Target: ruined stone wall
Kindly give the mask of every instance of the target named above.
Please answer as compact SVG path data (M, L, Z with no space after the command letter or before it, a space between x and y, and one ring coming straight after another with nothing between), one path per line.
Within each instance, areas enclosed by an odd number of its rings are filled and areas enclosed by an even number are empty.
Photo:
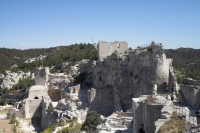
M40 118L41 114L41 105L40 107L42 99L36 99L32 100L28 100L26 102L28 103L26 105L28 106L28 110L25 110L29 112L25 114L27 114L26 118L32 118L36 117Z
M97 55L99 59L101 59L105 58L110 55L114 52L120 53L121 54L125 53L126 50L127 52L128 46L127 42L123 41L118 41L107 43L109 42L103 41L99 41L98 44L98 55Z
M44 90L33 90L29 91L28 98L30 100L39 99L43 99L44 97L48 97L47 90L43 89Z
M25 118L24 109L23 108L21 109L20 109L13 108L9 109L8 113L13 114L14 114L18 117Z
M181 94L180 101L181 103L188 104L192 106L199 106L200 108L200 101L199 103L200 99L200 86L189 85L181 84L180 87L180 96Z
M108 88L104 90L100 89L94 89L94 88L88 91L88 100L91 106L95 106L108 107L113 107L114 103L113 94L113 90L112 88ZM102 104L97 104L96 106L96 103L100 103Z
M187 85L191 85L200 86L200 80L195 80L187 78L185 79L184 80L184 84Z
M137 133L142 126L141 127L142 123L145 131L145 133L154 133L156 131L156 127L154 123L156 121L161 117L161 110L163 107L163 105L153 104L148 104L146 103L142 100L138 98L133 98L133 128L135 133Z
M61 80L69 79L67 77L67 75L60 75L48 74L48 80L50 81L54 79Z
M103 100L109 97L113 97L109 99L114 99L113 104L114 102L114 107L115 111L119 111L123 110L126 111L131 109L132 97L138 97L141 95L148 95L152 93L155 83L158 87L158 92L165 93L166 87L170 82L174 82L171 79L169 82L169 73L172 68L172 59L167 59L162 46L160 45L155 45L152 50L144 49L137 49L124 55L116 54L114 53L103 60L99 60L96 62L96 66L94 66L93 75L93 86L96 92L96 96L90 96L93 97L93 101L92 106L99 105L104 105ZM106 88L111 88L113 95L109 95ZM112 101L107 101L108 103Z
M38 68L40 69L36 69L35 72L35 85L44 85L42 86L46 85L46 83L48 80L49 68Z
M54 111L55 112L50 113L47 111L48 107L48 105L49 101L45 101L45 98L41 103L41 128L44 129L45 129L53 125L53 124L57 124L59 120L59 113Z

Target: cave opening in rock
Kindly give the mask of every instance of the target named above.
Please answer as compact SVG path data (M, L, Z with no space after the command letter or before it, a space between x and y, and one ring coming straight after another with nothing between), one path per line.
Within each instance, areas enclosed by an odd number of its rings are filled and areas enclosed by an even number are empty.
M33 99L39 99L37 96Z

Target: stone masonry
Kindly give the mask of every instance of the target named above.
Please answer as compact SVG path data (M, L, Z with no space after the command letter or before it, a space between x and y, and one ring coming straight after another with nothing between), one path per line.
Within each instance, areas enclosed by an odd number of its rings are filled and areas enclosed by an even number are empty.
M128 47L128 46L127 42L123 41L119 41L111 42L110 43L105 41L99 41L98 44L98 49L97 54L99 55L97 55L99 59L103 59L115 52L122 54L126 53L124 52L127 51Z

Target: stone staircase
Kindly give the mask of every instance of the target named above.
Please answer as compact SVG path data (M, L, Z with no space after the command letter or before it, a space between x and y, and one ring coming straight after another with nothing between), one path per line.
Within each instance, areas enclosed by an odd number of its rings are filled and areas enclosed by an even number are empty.
M117 133L117 132L121 131L121 133L131 133L134 131L131 129L132 125L132 115L129 115L132 113L119 112L115 112L117 113L113 113L111 116L110 115L107 119L105 123L105 124L102 125L101 130L108 131L113 131Z

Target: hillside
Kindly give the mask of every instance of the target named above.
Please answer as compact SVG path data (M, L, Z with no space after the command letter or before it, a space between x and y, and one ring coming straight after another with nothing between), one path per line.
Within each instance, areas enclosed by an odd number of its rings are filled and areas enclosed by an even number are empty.
M191 78L200 80L200 49L184 48L180 48L178 49L174 49L176 50L170 49L166 50L166 54L167 58L172 58L173 60L173 67L181 73L178 75L183 75L183 77L191 77ZM177 77L180 78L180 77L181 76ZM180 80L182 80L181 78Z
M36 57L42 55L48 56L47 57L43 59L43 65L51 67L51 66L55 66L54 71L62 69L61 67L60 69L60 64L64 62L70 62L69 66L82 59L84 59L95 58L96 52L93 45L91 44L84 44L80 43L82 44L76 44L68 46L60 46L51 48L41 49L34 49L22 50L12 49L0 48L0 63L1 61L0 68L0 73L4 73L5 71L10 69L13 71L24 70L31 70L31 72L34 68L39 66L42 65L42 61L40 60L29 63L24 63L27 59ZM11 69L11 65L12 66L16 64L17 66L18 64L18 68L15 68Z
M55 66L52 72L56 72L58 71L63 72L67 72L67 68L64 69L62 66L62 63L70 63L66 66L69 68L70 66L75 64L75 62L79 61L82 59L86 59L95 58L96 54L96 50L95 50L93 45L91 44L84 44L80 43L82 44L75 44L67 46L61 46L43 49L32 49L22 50L14 49L0 48L0 69L0 73L4 73L4 71L10 69L14 71L23 70L29 70L33 71L35 67L42 65L42 61L40 60L29 63L24 63L27 59L36 57L42 55L46 55L47 57L43 59L43 65L51 67L51 66ZM173 60L173 66L179 75L178 79L180 83L184 77L190 77L194 79L200 79L200 49L184 48L180 48L178 49L166 49L166 54L167 58L172 58ZM18 68L15 68L11 69L11 68L14 64L18 65Z

